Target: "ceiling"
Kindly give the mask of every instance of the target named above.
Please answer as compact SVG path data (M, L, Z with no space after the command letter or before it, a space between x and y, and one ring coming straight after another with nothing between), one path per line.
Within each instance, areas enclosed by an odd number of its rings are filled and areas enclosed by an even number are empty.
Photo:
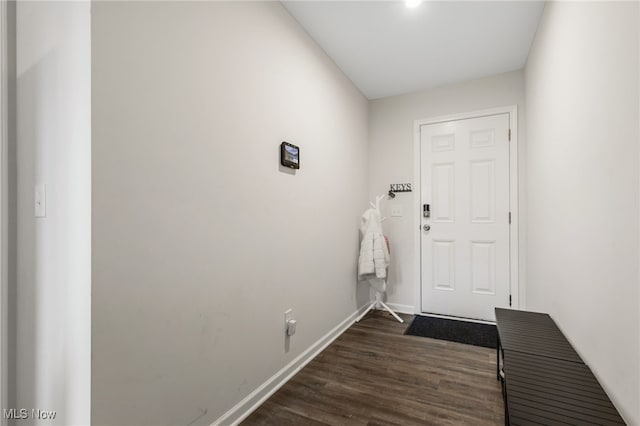
M403 1L285 1L284 5L291 14L368 98L374 99L423 90L438 86L506 72L523 68L544 6L544 2L514 1L425 1L416 8L408 9Z

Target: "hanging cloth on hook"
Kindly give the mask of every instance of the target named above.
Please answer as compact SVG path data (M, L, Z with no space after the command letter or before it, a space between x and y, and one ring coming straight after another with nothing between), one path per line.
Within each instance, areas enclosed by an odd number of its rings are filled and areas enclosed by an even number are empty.
M362 235L358 265L358 278L361 280L373 278L385 279L387 276L387 268L390 262L389 250L386 239L382 232L381 217L379 210L371 208L364 213L361 219L360 231Z

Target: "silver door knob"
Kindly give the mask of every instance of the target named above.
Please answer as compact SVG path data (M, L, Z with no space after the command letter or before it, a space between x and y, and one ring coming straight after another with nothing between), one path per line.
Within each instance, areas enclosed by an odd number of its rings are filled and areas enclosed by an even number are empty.
M431 228L430 225L426 225L426 223L423 227L423 230L426 231L430 231Z

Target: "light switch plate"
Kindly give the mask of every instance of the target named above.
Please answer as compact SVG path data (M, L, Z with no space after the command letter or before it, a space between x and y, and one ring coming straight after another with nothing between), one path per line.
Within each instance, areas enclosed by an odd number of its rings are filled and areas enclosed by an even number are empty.
M35 217L46 217L46 184L36 184L34 188L34 213Z
M403 212L402 205L396 204L392 204L391 207L391 216L394 217L401 217L403 216Z

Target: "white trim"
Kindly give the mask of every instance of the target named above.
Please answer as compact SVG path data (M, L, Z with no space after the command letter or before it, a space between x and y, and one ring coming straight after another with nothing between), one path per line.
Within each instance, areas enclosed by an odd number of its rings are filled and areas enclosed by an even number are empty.
M511 132L510 151L510 162L509 166L510 174L510 209L511 213L510 244L510 260L511 272L510 289L512 297L512 309L520 309L521 304L520 297L519 266L519 245L520 241L519 234L519 192L518 135L518 114L517 105L508 108Z
M412 315L415 313L415 309L416 309L414 305L409 305L401 304L386 302L387 305L394 311L400 313L408 314Z
M414 164L414 176L413 195L414 205L412 217L413 219L412 227L414 234L414 263L415 267L414 292L414 298L415 314L420 314L422 310L421 308L422 302L422 283L421 252L421 215L422 208L420 204L421 200L421 163L420 148L421 142L420 127L421 125L417 119L414 123L414 148L413 152Z
M217 426L228 425L233 426L237 425L245 419L279 389L345 331L350 327L364 310L368 308L368 303L361 307L334 328L328 332L306 350L266 381L233 407L211 424L211 426Z
M419 316L430 317L446 319L476 323L493 325L497 324L493 321L488 321L470 318L460 317L430 313L422 313L417 315Z
M421 291L421 275L420 214L421 210L420 201L421 196L420 131L421 126L431 124L502 114L509 114L511 137L509 153L510 192L509 197L510 210L512 214L512 221L510 229L510 290L512 297L512 309L520 309L519 256L519 226L518 197L519 193L518 172L518 110L517 105L507 106L464 113L414 120L414 190L413 194L414 202L414 212L418 212L413 215L414 242L415 286L416 314L421 313L422 298Z

